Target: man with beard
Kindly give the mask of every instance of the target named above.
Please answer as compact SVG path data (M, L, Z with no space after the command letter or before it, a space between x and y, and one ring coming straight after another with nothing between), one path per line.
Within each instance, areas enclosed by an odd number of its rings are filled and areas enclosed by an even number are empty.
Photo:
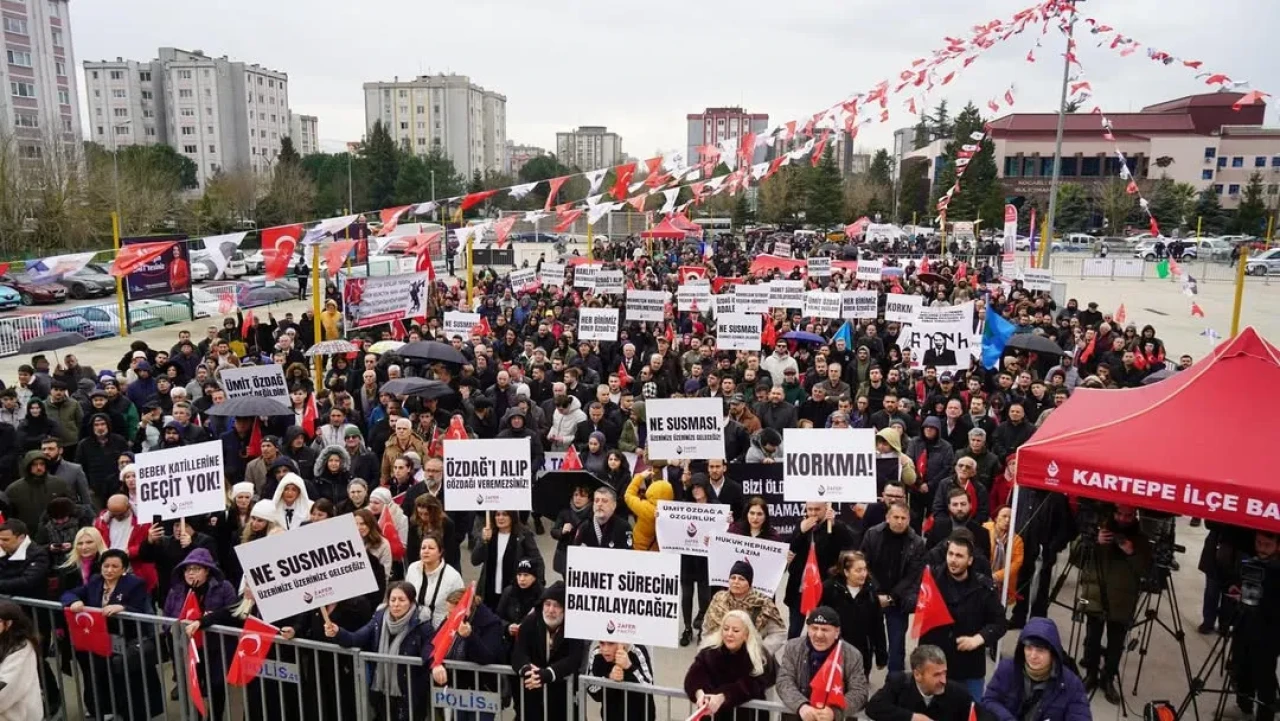
M133 404L125 395L120 392L119 385L115 378L104 378L101 382L103 390L106 394L108 400L107 404L108 412L117 414L124 418L125 426L128 432L122 435L130 439L135 437L139 421L139 407Z
M75 459L82 467L90 488L97 499L105 499L115 490L119 481L118 470L118 460L121 454L129 450L129 445L123 437L110 432L110 419L104 414L98 414L91 417L90 425L93 435L81 441L75 448Z
M551 719L575 718L576 714L571 710L569 690L572 678L583 666L585 655L585 645L581 640L566 638L564 630L565 585L557 581L543 593L540 608L526 617L521 623L511 655L511 667L518 674L522 689L514 694L518 716L524 721L547 721Z
M56 438L51 436L45 438L41 443L41 452L46 460L46 471L49 476L62 479L70 488L72 492L70 497L83 507L84 511L91 515L94 505L87 479L82 467L64 459L64 452Z
M107 415L110 420L111 431L124 437L128 437L128 433L123 416L110 410L108 406L109 398L103 390L93 390L89 396L89 406L83 419L79 430L81 438L87 436L91 433L90 422L93 416L100 413Z
M1093 563L1085 565L1080 574L1081 596L1084 600L1086 629L1081 667L1085 675L1085 685L1088 692L1101 688L1108 702L1119 706L1121 699L1117 677L1131 621L1140 596L1139 581L1151 567L1152 559L1151 547L1138 522L1136 509L1132 506L1117 505L1109 517L1099 526ZM1104 658L1102 639L1104 630L1107 638Z
M939 594L954 622L931 630L921 636L920 643L935 645L941 648L946 656L949 675L968 689L972 698L981 700L986 668L986 648L994 648L1006 630L1004 611L990 577L978 573L972 569L975 558L975 543L972 535L964 529L954 532L947 541L945 562L931 567Z
M947 509L944 515L934 517L934 522L926 537L926 544L929 550L929 561L940 562L945 559L945 544L955 531L961 529L967 529L974 539L975 569L987 576L991 570L988 556L990 547L989 533L972 515L971 496L963 489L953 486L947 493Z
M974 522L983 523L990 519L988 507L988 487L982 485L976 481L977 462L971 458L961 457L954 462L954 475L940 482L936 491L931 510L932 515L939 518L947 515L951 489L959 489L965 491L969 500L969 506Z
M603 548L624 549L630 550L632 546L632 534L627 522L616 514L618 501L616 491L607 484L600 482L593 492L593 513L591 521L580 525L574 537L574 545Z

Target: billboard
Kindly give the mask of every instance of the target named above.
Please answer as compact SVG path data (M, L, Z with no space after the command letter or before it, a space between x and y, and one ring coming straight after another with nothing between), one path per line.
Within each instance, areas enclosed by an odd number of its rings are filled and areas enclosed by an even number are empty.
M169 251L127 275L126 283L129 300L141 300L171 295L188 293L192 285L191 267L188 249L187 236L183 234L121 237L122 246L142 243L169 242L176 241L176 245Z

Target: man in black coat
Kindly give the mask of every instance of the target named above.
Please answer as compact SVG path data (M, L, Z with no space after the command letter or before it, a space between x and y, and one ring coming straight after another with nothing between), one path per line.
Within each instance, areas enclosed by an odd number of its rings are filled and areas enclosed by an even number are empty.
M30 539L27 525L19 519L10 519L0 525L0 580L0 594L16 597L41 598L48 593L48 579L51 567L51 559L48 549Z
M936 646L923 644L916 647L911 656L911 674L889 674L883 687L872 696L865 709L866 716L873 721L915 721L920 716L937 721L967 721L973 701L964 685L948 679L948 665L945 653ZM980 706L976 706L979 717L989 717Z
M994 648L1006 631L1004 610L991 578L971 570L976 556L972 534L962 528L954 532L948 540L945 564L930 568L940 597L954 622L933 628L921 636L920 643L936 645L941 648L947 657L949 677L968 688L971 698L981 699L985 675L987 648Z
M593 515L591 521L582 523L576 532L573 544L590 547L622 549L630 550L632 546L632 533L625 519L618 517L616 513L618 501L616 491L609 485L602 482L593 492Z
M115 491L119 481L118 461L121 454L129 449L129 444L124 438L111 432L110 418L105 414L96 414L91 418L90 425L92 435L80 441L75 447L75 462L81 466L89 483L90 489L102 503Z
M828 570L835 566L841 551L856 546L855 533L844 523L836 519L836 514L830 503L809 502L805 504L805 517L800 522L790 542L788 569L788 579L783 598L789 610L789 639L799 636L804 626L804 615L800 612L801 586L810 546L814 546L818 567L825 581Z
M580 454L587 452L587 443L591 434L598 431L605 435L605 448L611 448L616 447L621 431L621 427L606 417L603 405L596 401L592 401L588 407L588 419L579 423L575 431L574 444Z
M707 461L707 475L708 483L712 493L709 502L729 505L733 520L738 521L744 520L743 513L746 499L741 485L736 481L731 479L726 476L727 465L724 459L712 459Z
M889 676L900 674L905 669L905 639L908 617L915 607L925 555L925 541L910 527L910 513L904 498L890 502L885 513L885 521L868 529L863 537L862 551L866 557L868 568L880 587L879 602L884 611L889 650Z
M514 695L518 716L525 721L546 721L550 719L573 719L577 717L576 709L572 705L572 678L583 666L587 646L580 640L567 638L564 632L565 585L561 582L557 582L544 591L539 608L527 616L521 624L511 655L511 667L518 674L522 688Z

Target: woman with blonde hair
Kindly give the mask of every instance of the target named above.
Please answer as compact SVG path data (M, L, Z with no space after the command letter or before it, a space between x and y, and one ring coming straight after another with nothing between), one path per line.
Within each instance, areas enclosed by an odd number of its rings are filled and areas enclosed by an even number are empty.
M98 570L100 556L108 548L100 532L94 526L85 526L76 532L71 549L66 559L56 570L59 594L75 589L85 584Z
M686 673L684 688L689 699L699 706L705 706L713 721L752 721L767 719L769 712L737 709L744 702L764 699L769 688L775 684L777 670L776 662L765 650L755 626L748 614L741 610L732 610L725 614L719 629L704 637L697 655Z

